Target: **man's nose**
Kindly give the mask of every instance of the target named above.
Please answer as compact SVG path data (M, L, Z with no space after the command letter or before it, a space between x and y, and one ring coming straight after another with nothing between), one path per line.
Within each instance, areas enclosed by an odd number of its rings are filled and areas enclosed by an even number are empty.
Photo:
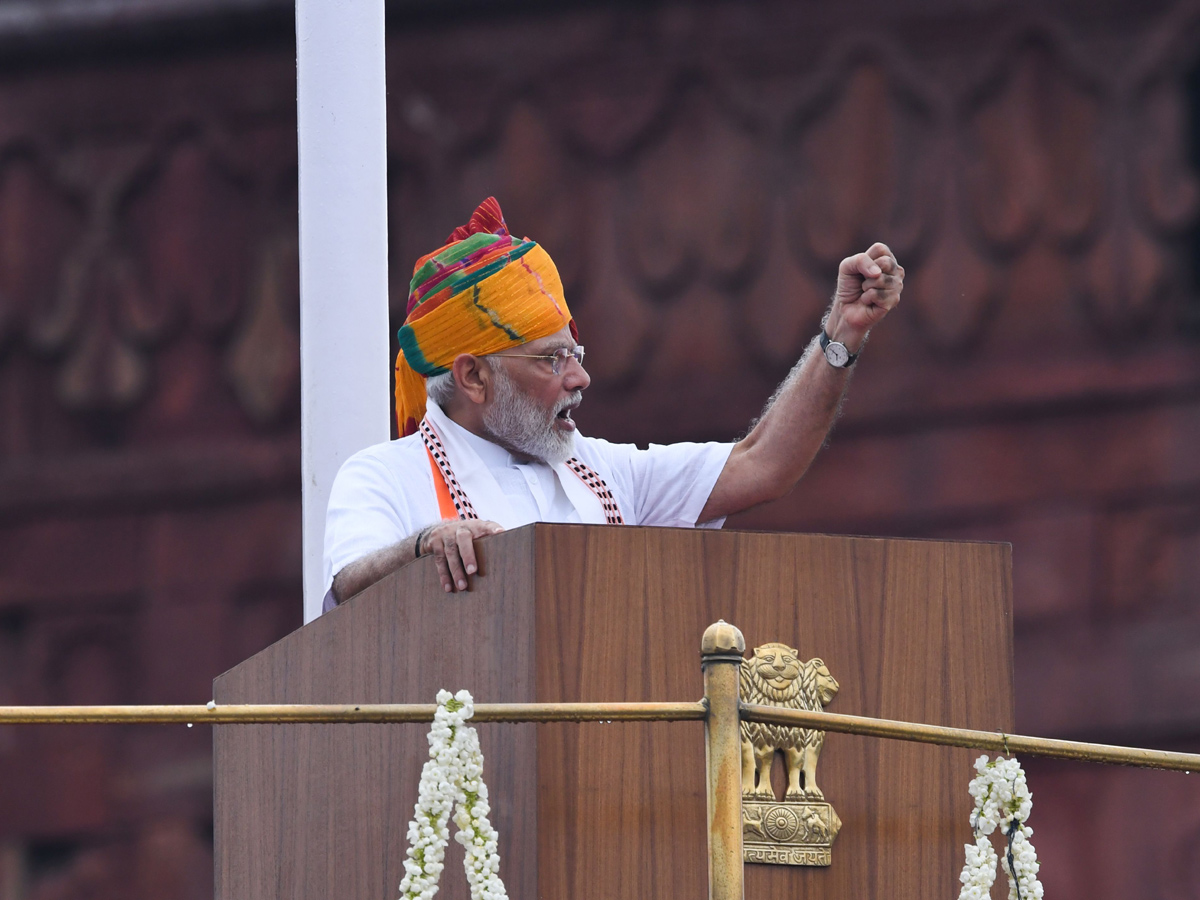
M563 377L563 387L568 391L585 390L590 384L590 377L582 364L574 360L574 358L568 358L567 367Z

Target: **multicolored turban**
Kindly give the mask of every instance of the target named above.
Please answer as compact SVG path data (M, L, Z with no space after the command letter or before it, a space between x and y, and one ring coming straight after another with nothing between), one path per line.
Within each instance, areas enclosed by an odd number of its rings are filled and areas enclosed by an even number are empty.
M425 377L447 373L458 354L487 355L547 336L567 327L577 334L556 267L544 249L528 238L517 240L510 235L497 200L490 196L478 207L467 224L456 229L441 248L417 261L410 287L406 319L398 334L400 350L396 360L395 394L397 423L401 437L415 432L426 410Z

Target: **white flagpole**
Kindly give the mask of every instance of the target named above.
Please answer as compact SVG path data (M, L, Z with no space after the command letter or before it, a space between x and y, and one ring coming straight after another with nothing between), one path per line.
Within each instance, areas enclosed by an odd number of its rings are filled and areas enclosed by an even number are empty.
M325 589L322 567L325 513L331 484L340 464L357 450L390 438L389 417L384 0L296 0L300 250L304 621L319 616Z

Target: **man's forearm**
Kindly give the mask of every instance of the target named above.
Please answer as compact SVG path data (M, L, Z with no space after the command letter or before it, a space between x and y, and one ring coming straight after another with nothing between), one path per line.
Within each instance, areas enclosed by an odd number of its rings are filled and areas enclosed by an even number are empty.
M474 544L477 539L502 532L504 527L493 521L476 519L447 519L435 521L402 541L368 555L346 566L334 577L332 589L335 601L339 604L422 555L433 558L440 583L446 592L469 590L469 577L481 571Z
M788 376L781 384L748 435L735 448L741 484L737 486L745 508L779 498L789 492L802 477L825 442L836 418L850 379L851 369L837 368L827 363L815 337Z
M355 595L417 557L417 542L427 529L423 529L390 546L383 548L347 565L334 576L332 587L335 600L340 603Z
M786 378L749 434L733 448L698 521L705 521L733 514L787 494L800 479L825 441L838 412L851 374L843 360L820 351L819 335L810 342L801 359ZM846 258L840 263L836 290L821 328L831 341L842 344L850 354L858 354L870 330L898 303L905 273L886 245L878 242L865 252Z

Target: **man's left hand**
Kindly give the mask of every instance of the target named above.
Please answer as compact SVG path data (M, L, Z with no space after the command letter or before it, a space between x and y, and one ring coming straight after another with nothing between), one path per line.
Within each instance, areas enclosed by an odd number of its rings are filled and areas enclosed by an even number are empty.
M825 326L827 334L834 340L845 344L852 353L857 352L870 329L898 304L903 286L904 271L888 247L882 243L875 243L867 251L844 259L840 264L835 295Z

